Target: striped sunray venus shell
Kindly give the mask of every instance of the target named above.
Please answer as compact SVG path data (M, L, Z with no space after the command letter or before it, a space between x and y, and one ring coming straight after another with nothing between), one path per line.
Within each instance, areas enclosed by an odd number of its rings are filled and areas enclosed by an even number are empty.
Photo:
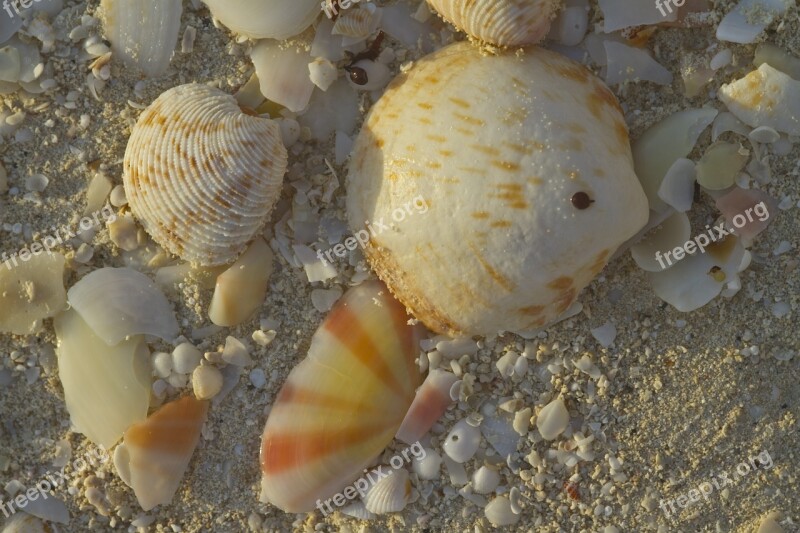
M245 114L231 95L203 84L187 84L170 89L157 98L142 114L133 130L125 153L123 181L130 208L152 238L169 252L189 261L206 266L216 266L234 261L262 227L279 197L288 158L277 122Z
M276 399L266 424L261 448L262 486L262 501L269 502L287 512L306 512L314 509L317 500L330 497L362 474L363 469L391 442L412 401L421 377L415 360L418 350L418 328L409 325L405 308L391 297L388 290L379 282L370 281L353 288L343 296L313 336L307 357L292 371Z

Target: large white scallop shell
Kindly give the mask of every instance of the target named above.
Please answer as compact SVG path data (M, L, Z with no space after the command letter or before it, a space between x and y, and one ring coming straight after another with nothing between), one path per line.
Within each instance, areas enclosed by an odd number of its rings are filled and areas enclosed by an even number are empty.
M132 132L125 155L123 180L128 201L132 211L155 241L170 252L188 261L206 266L216 266L234 261L262 227L279 196L283 176L287 166L287 153L281 139L280 128L274 121L244 114L232 96L206 85L190 84L169 89L143 112Z
M476 335L540 328L556 320L571 306L578 294L604 266L616 248L643 227L648 217L647 199L634 172L626 124L615 96L583 66L552 52L533 47L519 57L511 51L487 56L469 43L457 43L424 58L389 86L366 120L354 148L349 174L347 208L353 234L371 236L364 252L376 272L414 316L436 332Z
M234 32L249 37L259 39L263 38L282 39L288 38L298 34L307 28L322 11L320 7L320 0L203 0L208 6L213 16Z
M547 34L551 24L561 6L561 0L428 0L429 4L449 22L472 37L484 42L501 46L519 46L539 43Z
M103 9L105 32L112 45L114 57L121 57L126 64L139 68L148 76L157 76L164 73L168 67L178 38L182 8L182 0L102 0L101 5Z

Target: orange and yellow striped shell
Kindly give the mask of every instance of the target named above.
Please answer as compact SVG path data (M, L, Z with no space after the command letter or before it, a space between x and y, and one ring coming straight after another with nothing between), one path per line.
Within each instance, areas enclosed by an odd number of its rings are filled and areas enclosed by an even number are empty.
M305 512L313 510L318 499L325 500L356 479L392 440L412 401L421 377L415 359L419 351L417 327L409 325L405 308L393 298L381 282L369 281L349 290L336 305L313 336L307 357L292 371L276 399L266 423L261 449L262 485L262 501L271 503L287 512Z

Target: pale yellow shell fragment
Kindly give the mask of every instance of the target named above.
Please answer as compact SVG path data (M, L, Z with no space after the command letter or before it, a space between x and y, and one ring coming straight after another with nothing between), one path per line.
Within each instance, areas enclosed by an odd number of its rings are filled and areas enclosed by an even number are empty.
M433 330L453 334L490 334L499 331L524 331L550 324L570 307L580 290L602 269L616 248L645 224L648 217L648 202L633 170L627 127L615 96L584 67L560 55L534 48L520 54L485 55L468 43L458 43L427 57L393 82L370 113L355 145L349 175L347 209L353 232L373 228L365 253L375 271L413 315Z
M188 261L206 266L216 266L234 261L262 227L278 197L287 164L287 153L281 139L280 128L274 121L245 114L232 96L206 85L190 84L173 88L164 93L143 112L132 132L125 155L123 180L130 209L154 240L168 251Z
M480 41L500 46L519 46L538 43L547 35L552 21L561 7L562 0L428 0L429 4L446 20L472 37Z
M30 252L13 256L0 264L0 332L22 335L34 333L40 329L44 319L54 316L66 307L66 293L63 280L65 265L65 257L57 253L38 253L32 256ZM41 252L41 250L31 246L31 250Z

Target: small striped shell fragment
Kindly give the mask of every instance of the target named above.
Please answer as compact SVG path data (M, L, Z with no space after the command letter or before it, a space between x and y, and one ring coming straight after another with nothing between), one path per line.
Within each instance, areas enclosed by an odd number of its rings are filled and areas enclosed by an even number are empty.
M150 77L159 76L167 70L178 39L182 9L182 0L102 0L101 4L104 16L104 29L111 44L114 57L120 57L126 65L136 67Z
M207 417L208 402L195 399L192 395L166 404L141 423L131 426L125 433L123 443L115 449L114 463L120 478L132 488L142 508L147 512L158 505L170 503L179 486L200 438L200 431Z
M331 31L332 35L340 35L353 38L365 38L375 31L380 21L380 11L363 8L358 8L346 11L339 15Z
M443 18L468 35L482 42L500 46L520 46L539 43L547 34L552 21L561 7L562 0L428 0L428 2Z
M356 141L350 163L347 190L348 219L353 233L365 232L371 221L383 221L392 228L371 237L364 252L371 266L398 299L429 329L456 337L538 329L560 319L581 291L602 269L616 249L648 222L648 202L633 168L627 127L617 100L611 91L585 68L563 56L535 47L518 56L512 51L485 56L478 47L462 42L446 47L416 62L409 71L398 76L371 110Z
M287 166L287 153L282 141L278 124L274 121L244 114L232 96L206 85L189 84L173 88L164 93L143 112L133 130L125 153L123 178L127 199L132 211L152 238L169 252L185 260L205 266L216 266L234 261L262 228L279 196L283 177Z
M391 297L388 290L380 282L368 281L350 290L339 301L313 336L307 357L292 371L276 399L266 424L261 448L262 486L261 499L287 512L306 512L314 509L317 500L329 498L361 475L363 471L390 443L412 401L419 382L419 373L415 360L418 349L418 334L416 326L409 326L405 308Z

